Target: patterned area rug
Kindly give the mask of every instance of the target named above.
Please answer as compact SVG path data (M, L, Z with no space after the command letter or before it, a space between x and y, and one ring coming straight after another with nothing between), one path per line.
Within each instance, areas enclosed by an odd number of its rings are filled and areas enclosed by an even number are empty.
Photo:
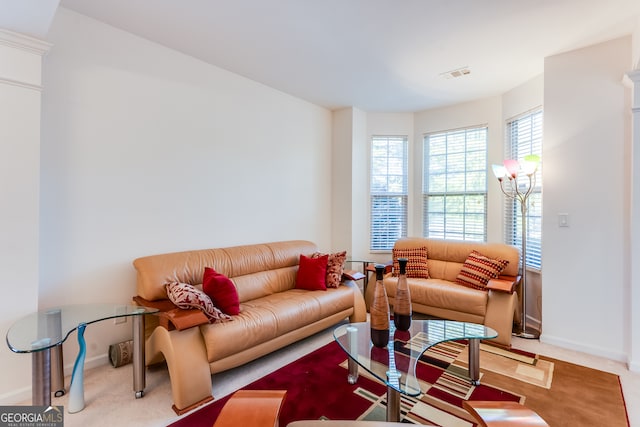
M414 399L402 395L401 410L404 423L434 425L446 427L475 427L473 419L462 407L462 400L490 400L517 401L536 411L552 426L629 427L626 410L618 376L565 362L518 351L508 351L488 345L481 345L480 366L481 370L480 385L474 386L463 378L468 370L467 347L465 342L450 342L437 345L424 354L417 371L423 393ZM347 383L347 357L336 343L331 343L248 385L245 389L287 389L287 395L280 417L280 425L285 426L292 421L306 419L384 420L386 413L386 387L361 369L358 381L354 386ZM228 398L224 397L172 423L171 427L200 426L211 426ZM396 348L410 350L411 342L396 342ZM385 356L372 354L372 359Z

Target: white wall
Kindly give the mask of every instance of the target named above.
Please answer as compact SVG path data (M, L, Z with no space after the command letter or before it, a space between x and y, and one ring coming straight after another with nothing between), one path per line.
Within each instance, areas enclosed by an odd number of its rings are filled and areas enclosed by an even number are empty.
M635 28L632 35L632 57L633 69L640 69L640 16L638 16L636 23Z
M629 235L628 264L628 287L624 297L628 302L628 309L624 314L624 321L628 323L628 328L625 333L628 344L628 366L632 371L640 372L640 310L636 309L640 306L640 177L640 68L626 74L631 84L631 102L632 118L629 133L631 137L631 146L629 150L629 158L630 174L628 224Z
M628 230L625 226L629 172L625 157L628 153L629 137L625 131L629 117L629 104L621 78L631 65L631 38L626 37L605 43L547 58L545 62L544 103L545 110L543 156L544 165L543 226L543 341L619 360L625 360L625 285L625 252ZM557 213L569 213L569 228L558 228Z
M44 87L42 112L40 281L38 295L31 293L32 309L38 297L40 309L61 304L101 302L127 303L135 293L135 273L131 263L135 257L163 252L292 239L312 239L322 250L331 246L331 112L319 107L61 8L57 14L48 38L54 45L44 64ZM87 327L88 363L107 363L107 345L131 337L130 322L122 326L104 322ZM17 370L22 378L1 382L6 391L31 384L22 358L20 364L2 363L2 377ZM66 364L71 366L77 346L73 337L65 344ZM31 160L28 178L22 185L31 186L39 168ZM37 274L37 265L20 266L19 273ZM29 209L28 227L37 227Z
M0 30L0 271L2 275L4 296L0 300L0 334L5 338L8 330L16 320L38 309L38 239L39 192L41 80L41 70L42 56L49 47L46 43L21 35ZM4 402L10 392L29 397L31 380L31 357L27 354L13 354L4 343L0 351L0 377L0 402Z
M354 129L354 108L345 108L333 112L332 141L332 169L331 176L332 200L332 238L333 246L332 250L336 251L347 250L349 259L352 259L353 251L352 225L354 202L354 196L357 192L353 181L354 177L352 173Z
M369 238L368 227L369 210L368 177L369 140L366 133L367 119L367 113L354 107L333 111L333 162L332 185L333 208L332 235L333 250L347 250L349 259L356 260L370 260L368 245ZM362 264L352 264L348 268L360 269Z

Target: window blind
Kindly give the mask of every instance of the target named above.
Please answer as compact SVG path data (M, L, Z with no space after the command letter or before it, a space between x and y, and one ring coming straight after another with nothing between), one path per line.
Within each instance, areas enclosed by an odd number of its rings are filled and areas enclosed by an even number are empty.
M408 174L408 138L404 136L373 136L371 146L370 201L370 251L386 251L391 250L396 240L407 235Z
M479 241L486 241L487 165L487 127L483 126L430 134L424 137L423 182L423 236L433 238Z
M515 118L507 122L507 132L508 144L506 144L506 158L519 160L530 153L542 157L543 109L538 109ZM526 266L530 268L541 269L542 217L542 168L540 164L534 178L534 188L528 199L527 224ZM506 198L505 217L505 242L515 245L521 248L522 244L522 217L519 202ZM518 178L518 186L528 185L528 178L523 176Z

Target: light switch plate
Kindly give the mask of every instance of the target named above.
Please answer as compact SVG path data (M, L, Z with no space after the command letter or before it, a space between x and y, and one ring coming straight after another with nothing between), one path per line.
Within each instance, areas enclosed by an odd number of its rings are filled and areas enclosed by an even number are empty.
M559 227L569 227L569 217L568 213L559 213L558 216L558 221Z

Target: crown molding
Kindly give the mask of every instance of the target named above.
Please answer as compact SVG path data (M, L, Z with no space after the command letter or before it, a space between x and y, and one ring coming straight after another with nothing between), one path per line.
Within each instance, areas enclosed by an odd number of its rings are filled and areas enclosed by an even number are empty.
M38 85L31 84L15 80L6 78L1 78L0 76L0 84L14 86L33 90L41 92L42 90L42 86Z
M42 40L19 33L3 29L0 29L0 44L14 48L20 49L25 51L43 56L47 54L52 46L52 44Z

